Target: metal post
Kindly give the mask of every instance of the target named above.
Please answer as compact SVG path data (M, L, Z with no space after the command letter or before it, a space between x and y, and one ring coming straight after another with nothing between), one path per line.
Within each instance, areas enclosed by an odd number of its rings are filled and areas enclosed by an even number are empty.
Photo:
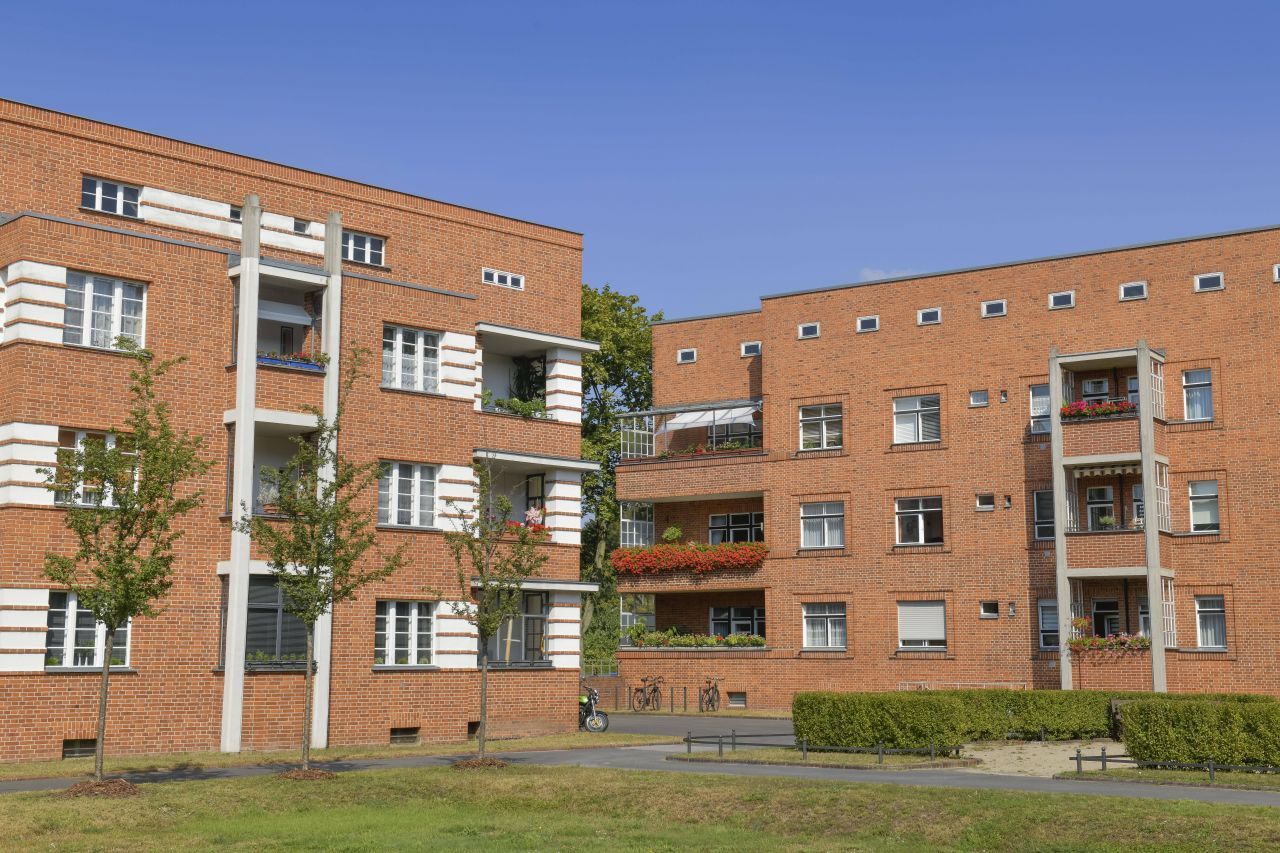
M1077 748L1075 760L1076 762L1076 771L1078 775L1083 773L1083 769L1082 752L1080 748Z
M1106 748L1102 746L1101 751L1101 770L1105 772L1107 769L1107 759Z
M1215 781L1215 763L1211 758L1208 763L1209 780L1211 784Z
M931 741L930 746L930 756L931 760L936 759L936 750L935 743Z
M731 729L731 751L736 751L736 729Z
M691 754L692 750L692 731L687 731L686 742L687 748L686 750L687 754Z
M808 742L807 738L803 738L801 741L802 760L807 762L808 758Z
M883 742L877 743L877 764L884 764L884 746Z
M723 750L724 740L723 735L718 735L718 757L723 758Z
M1046 732L1043 726L1040 729L1040 739L1042 743L1046 742Z

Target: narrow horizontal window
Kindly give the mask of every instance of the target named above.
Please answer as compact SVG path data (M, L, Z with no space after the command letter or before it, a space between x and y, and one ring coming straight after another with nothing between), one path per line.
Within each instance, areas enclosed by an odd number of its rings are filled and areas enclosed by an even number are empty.
M740 353L742 357L749 357L761 355L761 342L756 341L750 342L742 342L740 346Z
M677 350L677 362L681 364L696 362L697 356L697 352L696 348L687 348Z
M1141 300L1147 297L1147 281L1138 281L1121 284L1119 290L1121 301Z
M1075 291L1064 291L1050 294L1048 304L1050 310L1073 308L1075 305Z
M804 339L817 338L820 334L820 323L803 323L798 326L798 339Z
M385 244L383 238L344 230L342 234L342 259L350 261L375 265L383 265Z
M874 332L880 330L880 319L878 315L859 317L857 321L857 332Z
M980 604L980 618L985 619L995 619L999 618L999 601L982 601Z
M517 290L524 289L525 280L523 275L503 271L485 267L482 271L482 282Z
M989 405L989 392L986 390L975 390L970 392L969 397L969 403L970 407L985 407Z
M976 495L975 509L978 511L994 511L996 503L994 493L981 493Z
M1194 277L1194 290L1198 292L1224 289L1225 285L1224 275L1220 272L1215 273L1199 274Z
M138 219L140 188L93 177L83 177L82 182L82 194L81 207L87 209Z
M917 324L922 325L941 324L941 310L939 306L934 308L920 309L917 313Z
M1007 300L993 300L983 302L981 307L982 315L985 318L1006 316L1007 312Z

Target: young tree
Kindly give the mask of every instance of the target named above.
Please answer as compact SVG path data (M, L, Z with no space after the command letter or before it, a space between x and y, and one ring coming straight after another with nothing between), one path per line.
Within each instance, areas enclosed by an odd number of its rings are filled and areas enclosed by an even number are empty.
M582 333L585 338L601 342L600 352L583 354L583 392L582 457L600 462L600 469L583 478L582 579L600 584L600 590L594 597L594 615L589 628L584 628L584 652L588 658L612 657L618 643L616 581L606 555L618 542L618 509L614 488L614 473L619 451L618 412L643 410L652 404L652 349L651 324L662 319L662 312L650 315L636 296L615 292L607 285L599 289L584 284L582 295Z
M132 340L120 337L116 345L137 362L130 381L130 408L124 427L114 428L108 438L87 439L76 448L59 450L57 468L40 470L59 503L66 505L65 523L73 535L77 546L73 555L46 553L44 574L76 595L78 609L87 610L104 626L105 639L103 648L93 778L102 782L110 673L117 632L133 618L158 614L158 602L171 587L176 544L184 532L174 526L181 517L203 503L200 490L184 488L185 482L204 473L214 463L201 458L202 438L174 429L168 405L157 398L156 383L186 358L156 361L150 351L138 348Z
M254 516L245 506L236 529L250 534L267 556L269 568L283 594L284 609L304 623L306 638L305 696L302 741L302 769L309 770L314 696L314 646L316 621L336 604L351 599L361 587L392 574L403 563L404 545L365 564L362 560L371 549L376 552L376 517L368 508L364 494L377 483L382 470L379 462L353 463L339 449L342 420L351 389L360 376L363 353L356 350L348 360L334 415L326 419L318 408L307 407L317 420L317 428L311 436L294 436L295 453L282 469L261 468L262 489L276 495L277 519Z
M479 461L473 467L477 485L477 503L471 508L451 504L460 519L456 530L445 532L444 538L455 559L459 599L453 606L454 614L472 624L478 637L480 679L478 745L478 757L483 760L486 752L489 657L488 646L490 639L499 635L503 625L521 614L523 582L539 570L548 559L537 546L547 537L531 515L523 525L509 521L512 503L508 495L494 492L491 465Z

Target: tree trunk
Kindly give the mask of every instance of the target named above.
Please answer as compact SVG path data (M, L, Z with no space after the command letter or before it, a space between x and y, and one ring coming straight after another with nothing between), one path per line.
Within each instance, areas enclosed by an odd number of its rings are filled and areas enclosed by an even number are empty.
M113 648L116 631L115 627L108 627L105 633L97 723L97 729L93 777L95 781L103 782L104 768L104 747L108 702L109 679Z
M487 643L482 642L481 646L480 667L479 722L478 731L478 756L481 760L485 757L487 732L487 686L489 660L487 652Z
M312 726L314 677L313 666L314 642L314 624L306 624L306 655L304 717L302 747L301 751L302 769L310 770L310 757Z

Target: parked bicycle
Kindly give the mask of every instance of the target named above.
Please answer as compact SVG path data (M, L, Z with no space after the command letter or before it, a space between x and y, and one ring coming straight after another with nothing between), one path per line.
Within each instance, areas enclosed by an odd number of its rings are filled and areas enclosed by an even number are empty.
M579 720L579 727L593 733L598 733L606 731L609 724L608 715L598 709L598 705L600 696L598 690L582 682L583 695L580 695L579 702L580 715Z
M720 677L706 677L706 687L699 689L698 704L700 712L711 712L718 711L720 706L720 692L718 683L724 679Z
M638 712L648 710L657 711L661 710L661 686L665 680L662 676L654 677L641 677L642 686L635 688L631 697L631 709Z

